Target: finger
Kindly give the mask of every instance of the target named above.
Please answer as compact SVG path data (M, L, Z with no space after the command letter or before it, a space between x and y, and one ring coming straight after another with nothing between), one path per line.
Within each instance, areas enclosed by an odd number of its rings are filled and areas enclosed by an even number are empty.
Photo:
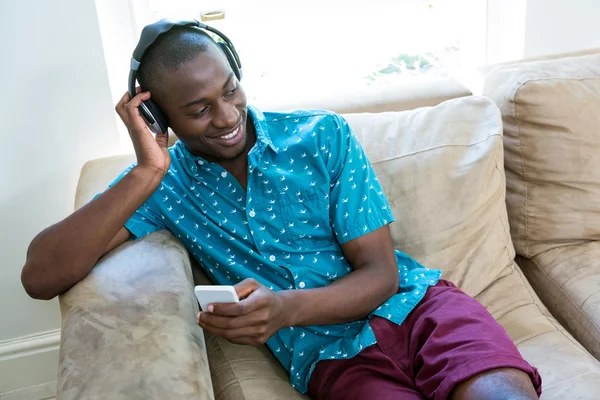
M142 92L142 90L140 86L137 86L136 89L136 94Z
M143 101L149 100L151 96L150 92L142 92L135 95L127 104L127 108L130 109L135 109L137 112L137 109Z
M234 317L237 316L248 315L264 307L266 302L264 296L258 295L252 295L236 303L219 303L211 304L212 308L212 313L217 315Z
M142 131L146 132L147 128L146 122L142 117L139 111L139 107L143 101L148 100L151 96L149 92L141 92L135 96L125 105L124 110L124 115L122 115L122 119L126 122L127 127L130 132L135 131Z
M125 92L125 93L121 98L115 107L116 112L123 118L125 114L125 108L126 104L130 101L130 97L129 92Z
M208 305L208 311L213 314L222 316L233 317L245 315L245 305L241 302L235 303L216 303Z
M242 299L248 297L249 295L260 287L260 283L254 279L250 278L247 278L234 286L239 298Z
M230 341L236 341L243 340L247 344L251 344L259 342L257 339L261 337L265 334L265 329L261 326L257 326L245 327L231 330L213 327L211 326L201 327L211 333L217 336L221 336Z
M117 104L117 107L122 106L123 106L129 102L131 97L130 96L129 92L128 91L124 93Z
M230 317L201 312L198 318L198 324L202 327L209 327L228 330L239 329L244 327L255 326L265 323L266 318L264 318L260 315L253 314L245 316L234 317Z

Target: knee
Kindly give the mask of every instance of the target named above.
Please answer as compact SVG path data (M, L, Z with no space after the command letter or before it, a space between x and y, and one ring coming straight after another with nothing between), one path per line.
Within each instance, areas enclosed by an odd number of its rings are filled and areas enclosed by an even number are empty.
M451 393L450 399L455 400L472 400L476 399L497 400L533 400L539 398L528 374L520 370L505 368L491 370L475 376L457 385Z

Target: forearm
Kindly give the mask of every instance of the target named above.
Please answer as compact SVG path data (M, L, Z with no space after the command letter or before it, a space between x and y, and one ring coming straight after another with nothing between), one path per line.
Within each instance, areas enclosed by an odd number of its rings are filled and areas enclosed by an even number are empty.
M326 287L306 290L290 290L277 292L283 298L288 311L287 326L325 325L346 323L363 319L391 296L397 293L399 284L398 279L397 268L362 268L354 271Z
M150 197L162 180L161 174L155 170L135 167L120 181L97 198L62 221L46 229L36 236L29 246L26 263L23 269L22 280L25 288L32 297L48 299L62 293L86 276L105 251L109 243L138 208Z

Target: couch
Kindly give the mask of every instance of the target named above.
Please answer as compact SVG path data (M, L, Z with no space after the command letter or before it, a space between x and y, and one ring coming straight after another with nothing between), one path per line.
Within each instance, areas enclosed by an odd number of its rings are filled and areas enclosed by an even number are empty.
M314 100L313 107L331 109L344 114L370 158L397 217L391 228L395 246L430 267L443 269L443 276L480 301L506 330L525 358L539 369L543 379L543 399L600 399L600 364L597 351L598 328L598 298L597 239L598 197L584 191L598 189L600 169L593 171L596 180L577 169L577 156L586 153L585 168L598 162L588 155L599 135L567 110L558 108L559 102L581 106L600 98L592 86L577 86L586 70L597 79L600 75L586 60L558 61L532 68L527 64L500 68L488 77L484 96L472 96L468 89L450 79L421 80L382 91ZM167 231L158 231L138 241L128 241L101 259L89 275L61 297L62 329L57 398L62 399L189 399L256 400L308 398L292 390L285 372L266 347L238 346L204 332L194 323L198 305L193 292L194 285L208 282L199 265L192 261L183 246ZM87 162L82 170L76 196L76 208L85 204L134 159L131 154ZM553 115L543 110L551 105L565 113L559 132L569 132L565 148L559 139L547 141L543 133ZM572 85L531 86L534 95L520 89L538 81L533 72L544 68L573 80ZM530 117L534 126L525 132L517 127ZM549 150L561 156L557 161L539 154ZM294 108L298 104L277 104L270 108ZM550 188L530 179L543 177ZM531 80L513 78L531 73ZM577 207L568 207L578 195ZM584 117L592 119L591 109Z

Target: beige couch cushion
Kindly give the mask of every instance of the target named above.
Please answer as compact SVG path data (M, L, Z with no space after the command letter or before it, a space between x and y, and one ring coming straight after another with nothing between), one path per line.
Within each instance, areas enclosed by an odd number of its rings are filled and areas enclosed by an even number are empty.
M533 287L537 289L540 297L558 319L596 358L600 359L600 240L583 244L556 248L545 252L531 259L518 259Z
M346 117L373 164L396 217L396 221L392 226L392 235L397 248L416 258L426 266L444 270L444 277L454 282L473 297L492 283L505 267L511 265L514 258L514 250L510 239L504 198L505 186L503 170L502 139L502 127L498 108L488 99L474 96L447 101L436 107L396 113L346 115Z
M487 79L485 93L495 101L502 111L504 121L507 182L507 198L512 236L518 254L529 258L553 248L600 239L600 139L600 53L587 56L505 66L494 71Z
M502 111L504 121L509 215L513 239L525 273L550 310L593 355L600 359L600 260L600 166L600 53L591 55L538 62L502 66L491 73L487 80L485 93L494 99Z

